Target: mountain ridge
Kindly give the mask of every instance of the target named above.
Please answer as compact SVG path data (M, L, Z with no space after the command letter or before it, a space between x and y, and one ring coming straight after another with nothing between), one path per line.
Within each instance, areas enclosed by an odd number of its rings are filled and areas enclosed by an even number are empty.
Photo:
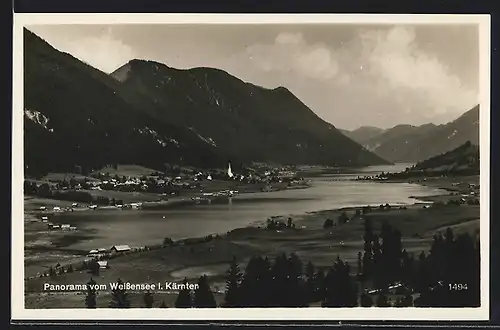
M414 162L421 161L451 150L468 141L475 145L479 145L479 105L477 105L464 113L454 120L447 123L438 125L431 123L425 124L418 126L403 124L395 126L389 129L382 130L377 134L370 136L362 135L357 137L354 131L344 133L349 135L363 145L367 149L392 162Z
M110 74L132 89L142 91L164 108L172 121L191 127L215 141L217 145L230 153L240 152L250 159L261 161L276 161L282 163L317 163L334 165L365 164L373 162L382 164L388 162L372 154L350 139L346 139L335 127L318 116L290 91L282 86L273 89L269 89L246 82L220 69L202 67L180 70L171 68L159 62L134 59ZM330 139L343 144L353 152L349 154L330 141ZM329 149L333 153L345 154L346 161L334 155L328 156ZM224 123L229 127L222 127L217 123ZM127 72L125 80L123 72Z
M169 75L160 75L165 67L151 61L131 60L129 68L120 67L111 74L107 74L79 60L70 54L59 51L38 36L24 29L25 172L33 174L51 171L72 171L77 166L87 171L113 163L138 164L160 169L166 163L184 164L201 167L224 167L230 159L235 166L252 161L271 161L280 163L330 165L340 166L382 164L387 162L343 135L332 125L325 122L283 86L269 90L243 81L222 70L199 68L184 70L168 69ZM210 137L212 133L218 135L217 142ZM142 76L138 80L137 65ZM245 140L245 136L255 139ZM214 115L218 120L211 120Z

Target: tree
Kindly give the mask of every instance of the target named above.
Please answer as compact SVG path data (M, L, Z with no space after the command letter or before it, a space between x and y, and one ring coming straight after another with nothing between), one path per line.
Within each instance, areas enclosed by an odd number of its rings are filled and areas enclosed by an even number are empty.
M49 267L49 272L48 270L49 275L51 278L56 276L56 273L53 267Z
M315 267L311 261L310 260L306 266L305 274L307 287L308 291L308 301L311 302L315 302L317 297L318 285L316 278L315 269Z
M323 303L323 307L352 307L357 306L357 289L356 284L350 273L349 263L341 261L339 257L337 257L337 261L327 274L325 281L326 295Z
M252 257L247 264L240 287L242 307L270 307L273 303L273 298L274 290L273 292L271 267L268 259L260 257Z
M174 242L171 238L167 237L165 237L163 241L163 246L171 246Z
M372 247L374 238L373 230L371 220L367 218L364 222L364 243L363 266L363 278L367 278L371 276L372 267L373 259L373 251Z
M339 222L340 224L344 224L348 222L349 218L346 212L345 211L343 212L339 215Z
M391 307L390 303L389 303L387 295L385 293L381 292L378 296L376 300L376 306L379 307Z
M178 296L175 303L175 307L178 308L189 308L193 307L192 295L191 291L187 287L188 282L186 278L185 278L183 282L184 286L183 287L179 292Z
M154 299L152 294L148 289L147 293L146 291L143 298L144 302L146 308L151 308L153 307Z
M123 283L121 279L118 279L116 288L111 291L112 299L109 305L110 308L130 308L130 302L128 298L128 295L124 287L123 288Z
M398 299L395 304L395 307L412 307L414 302L413 299L412 295L408 294L405 295L405 296Z
M364 293L361 295L360 302L361 307L372 307L373 305L373 301L370 295Z
M198 283L198 287L196 291L195 289L194 296L194 306L198 308L216 308L216 302L208 282L206 275L204 275L199 278Z
M334 224L333 220L330 219L326 219L323 226L324 229L330 228L334 226Z
M363 273L362 258L362 252L358 252L357 257L357 268L358 266L357 272L358 274L362 274Z
M91 274L99 277L100 267L96 259L95 258L90 261L89 269Z
M233 257L228 271L226 285L226 292L225 296L224 307L239 307L241 298L240 287L242 279L242 275L241 273L235 257Z
M91 277L89 281L86 285L87 291L87 293L85 299L85 304L87 308L92 309L96 308L96 296L97 294L95 288L96 283Z

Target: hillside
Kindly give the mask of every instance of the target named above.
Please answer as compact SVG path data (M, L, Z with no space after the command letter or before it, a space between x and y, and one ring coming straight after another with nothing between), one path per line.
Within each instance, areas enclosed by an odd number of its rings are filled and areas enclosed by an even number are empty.
M367 149L374 152L383 158L393 162L418 162L454 149L468 141L475 145L479 145L479 106L476 106L455 120L444 125L435 125L431 123L420 126L404 125L398 125L375 136L367 141L362 143ZM351 137L354 131L345 134Z
M25 29L24 34L24 132L25 173L29 175L42 174L51 171L73 171L79 166L84 173L108 164L122 163L129 164L139 164L161 169L165 162L180 164L193 164L201 166L223 166L228 158L209 143L187 128L169 123L156 115L163 111L147 98L125 88L110 76L85 64L68 54L59 52L37 36Z
M405 172L390 174L389 177L405 178L422 176L437 175L479 175L480 164L479 157L479 147L468 141L466 143L452 150L420 162L405 171Z
M209 68L197 68L186 70L174 69L153 61L132 60L111 74L115 78L129 88L145 94L163 109L162 116L179 125L184 125L208 139L213 145L227 153L235 155L246 161L273 162L283 164L311 164L341 166L379 164L388 163L345 136L332 125L321 119L286 88L266 89L240 80L221 70Z

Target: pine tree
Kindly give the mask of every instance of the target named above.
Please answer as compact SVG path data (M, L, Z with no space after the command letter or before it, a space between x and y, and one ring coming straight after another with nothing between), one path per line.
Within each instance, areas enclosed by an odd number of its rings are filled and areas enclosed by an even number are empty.
M239 307L240 303L241 297L240 287L242 279L242 275L241 273L235 257L233 257L228 272L226 284L226 292L225 296L224 307Z
M85 304L87 308L92 309L96 308L96 298L97 294L95 288L96 283L91 277L89 281L86 285L87 289L87 293L85 299Z
M365 219L364 226L364 245L363 264L362 269L363 267L363 278L365 279L369 278L372 274L371 274L373 259L373 251L372 247L374 238L372 225L370 219Z
M113 289L111 295L112 295L112 299L109 305L110 308L130 308L130 302L128 298L128 295L125 289L120 287L123 285L122 279L118 279L116 289Z
M178 308L189 308L193 307L192 294L191 292L187 287L188 280L185 278L183 282L184 286L185 285L183 289L179 291L179 293L175 303L175 307Z
M406 294L405 296L398 299L395 305L395 307L413 307L414 302L411 294Z
M91 274L97 276L99 276L100 267L96 259L92 259L89 266Z
M315 267L311 261L310 260L306 266L305 274L308 293L307 292L309 302L315 302L317 297L318 285L315 272Z
M216 308L216 302L208 282L206 275L204 275L199 278L198 283L198 287L196 291L195 289L194 296L194 306L198 308Z
M391 307L391 305L389 303L387 295L385 293L381 292L378 296L376 300L376 306L379 307Z
M252 257L246 266L242 282L240 287L241 297L241 307L269 307L273 302L274 293L272 283L272 277L269 260L259 257Z
M148 289L147 293L146 291L143 298L144 302L146 308L153 308L154 298L151 292Z
M326 293L323 305L325 307L352 307L357 306L357 287L355 282L350 273L350 268L348 262L342 262L338 256L337 261L328 273L325 279Z
M362 253L360 252L358 252L357 259L357 268L358 266L357 272L358 274L362 274L363 273L362 258Z
M373 305L373 301L370 295L364 293L361 295L360 302L361 307L372 307Z

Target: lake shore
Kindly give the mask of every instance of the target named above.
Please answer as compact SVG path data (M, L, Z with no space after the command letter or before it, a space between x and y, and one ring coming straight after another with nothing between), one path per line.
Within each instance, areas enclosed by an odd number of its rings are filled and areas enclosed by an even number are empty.
M358 252L363 249L363 223L365 217L370 218L374 224L375 229L379 228L382 222L386 221L400 229L403 235L404 247L410 252L418 253L429 248L434 233L452 227L457 230L473 231L479 228L479 205L471 205L430 207L424 202L406 206L393 206L389 208L373 208L372 212L365 215L355 215L359 207L324 210L302 214L290 215L296 227L279 230L266 229L264 225L260 226L249 226L232 230L227 233L213 236L181 240L176 242L171 246L162 247L160 241L157 246L147 250L117 257L109 261L110 269L103 270L96 281L105 283L115 281L119 277L126 281L137 283L164 281L181 281L184 277L194 281L203 274L208 274L213 289L221 292L214 294L219 302L223 297L224 275L233 256L237 259L242 269L250 257L256 255L264 255L271 258L283 252L289 253L294 252L305 262L311 261L319 268L326 268L330 266L337 255L355 265ZM84 307L83 296L76 293L47 293L42 290L43 283L86 283L90 275L85 271L65 273L52 278L44 277L26 280L26 308ZM438 180L425 181L440 188L459 189L443 195L418 198L428 202L450 200L457 197L456 193L462 193L457 185L450 186L449 180ZM159 303L163 300L171 307L177 295L166 292L155 292L155 300ZM326 219L336 220L344 212L349 216L349 222L329 228L323 228ZM132 304L141 305L142 293L131 293ZM107 292L103 292L98 305L105 308L108 301ZM475 178L462 178L464 188Z

